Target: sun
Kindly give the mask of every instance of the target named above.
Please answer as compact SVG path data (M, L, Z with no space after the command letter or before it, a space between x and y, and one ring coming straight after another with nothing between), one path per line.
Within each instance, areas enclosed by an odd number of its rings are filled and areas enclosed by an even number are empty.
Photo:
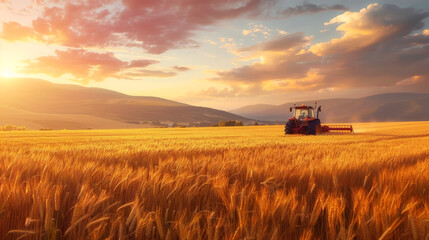
M6 68L2 68L0 72L0 77L5 78L9 78L18 77L18 74L13 71L9 70L11 69Z

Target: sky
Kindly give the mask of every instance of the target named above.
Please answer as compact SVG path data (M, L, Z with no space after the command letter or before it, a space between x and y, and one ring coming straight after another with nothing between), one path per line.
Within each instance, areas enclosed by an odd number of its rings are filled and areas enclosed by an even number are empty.
M65 1L55 0L0 0L0 77L12 78L19 77L38 78L57 83L105 88L131 95L160 97L194 105L229 110L252 104L281 104L286 102L332 98L359 97L388 92L429 92L429 0L342 1L256 0L82 0Z

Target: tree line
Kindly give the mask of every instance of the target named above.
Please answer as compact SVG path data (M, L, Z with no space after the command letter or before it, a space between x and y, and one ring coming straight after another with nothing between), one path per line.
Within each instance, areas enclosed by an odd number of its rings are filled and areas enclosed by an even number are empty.
M221 119L219 122L219 126L243 126L243 122L234 120L222 121Z
M0 124L0 131L24 131L28 129L24 126L8 125L1 126Z

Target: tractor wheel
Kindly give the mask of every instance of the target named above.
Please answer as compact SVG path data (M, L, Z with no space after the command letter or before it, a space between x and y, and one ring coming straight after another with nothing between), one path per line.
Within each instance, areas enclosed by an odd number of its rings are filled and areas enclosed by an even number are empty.
M320 135L322 131L321 124L319 119L317 119L310 122L308 127L307 130L307 135Z
M288 121L285 126L285 131L284 129L285 134L293 134L293 125L294 125L292 121Z

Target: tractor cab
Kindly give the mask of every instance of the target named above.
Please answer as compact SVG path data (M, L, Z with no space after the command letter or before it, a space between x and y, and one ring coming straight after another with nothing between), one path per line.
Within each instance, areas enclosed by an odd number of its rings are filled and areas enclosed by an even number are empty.
M304 106L296 107L294 108L295 112L294 115L295 119L303 121L301 120L303 120L307 118L314 118L314 111L313 107L302 105Z
M318 112L322 111L320 105L317 110L317 114L315 114L314 109L312 106L307 106L303 104L302 106L298 106L294 105L295 106L290 108L290 112L294 112L294 116L293 117L288 119L290 121L296 121L296 125L300 125L305 124L303 125L308 126L309 121L314 121L312 120L318 119Z

